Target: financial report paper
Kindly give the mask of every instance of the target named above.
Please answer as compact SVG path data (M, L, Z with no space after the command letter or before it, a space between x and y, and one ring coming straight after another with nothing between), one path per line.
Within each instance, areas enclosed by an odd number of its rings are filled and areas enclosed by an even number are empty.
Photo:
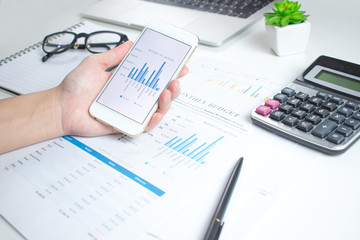
M66 136L37 144L0 156L0 214L27 239L156 239L158 230L164 222L174 230L172 239L176 239L176 229L186 235L186 230L182 227L171 226L171 221L184 211L195 212L200 209L206 209L201 221L192 223L188 230L193 239L200 239L205 231L212 212L206 208L214 207L231 170L237 160L245 151L249 128L248 114L250 110L278 89L270 80L212 67L202 60L193 62L192 72L182 80L182 93L163 120L156 128L136 138L130 138L124 135L113 135L91 138ZM216 195L213 199L209 199L209 193Z

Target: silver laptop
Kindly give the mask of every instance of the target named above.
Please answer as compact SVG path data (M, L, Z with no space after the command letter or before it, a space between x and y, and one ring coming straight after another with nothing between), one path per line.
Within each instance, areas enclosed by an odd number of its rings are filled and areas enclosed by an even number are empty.
M160 19L188 30L198 35L202 44L213 46L219 46L254 22L262 17L265 12L271 11L272 4L273 0L102 0L89 7L82 12L82 16L93 19L112 23L137 29L141 29L153 18Z

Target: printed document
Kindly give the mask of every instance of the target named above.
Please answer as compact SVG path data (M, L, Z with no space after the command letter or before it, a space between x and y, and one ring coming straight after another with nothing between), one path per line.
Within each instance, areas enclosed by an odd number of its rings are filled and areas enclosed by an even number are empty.
M203 59L194 59L190 66L191 72L181 80L182 93L163 120L156 128L136 138L130 138L124 135L113 135L91 138L67 136L51 140L8 153L0 156L0 214L27 239L158 239L164 231L156 231L165 224L175 231L165 233L173 239L180 239L186 235L194 239L202 238L221 192L236 161L246 150L246 142L249 136L249 130L252 126L248 119L249 111L278 89L270 80L237 72L224 71L214 67ZM192 224L187 228L177 225L176 217L185 213L193 214Z

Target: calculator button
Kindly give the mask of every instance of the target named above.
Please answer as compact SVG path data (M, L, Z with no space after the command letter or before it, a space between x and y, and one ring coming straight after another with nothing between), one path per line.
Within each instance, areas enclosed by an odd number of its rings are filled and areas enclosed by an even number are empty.
M269 99L265 102L265 106L267 106L271 108L272 109L274 109L278 107L279 105L279 101L271 99Z
M318 92L316 95L316 96L322 98L320 99L327 100L329 97L330 96L326 93L322 92Z
M339 144L344 141L345 137L343 135L333 132L335 133L332 133L325 139L333 143L338 144Z
M298 92L295 96L295 98L297 98L304 102L308 100L309 99L309 95L305 93L301 92Z
M360 120L360 112L355 112L352 116L352 118L359 120Z
M280 93L287 95L289 97L291 97L295 95L296 93L294 89L287 87L286 87L280 91L282 92Z
M346 125L350 127L354 130L355 130L360 127L360 121L350 118L348 119L343 123Z
M358 110L359 109L359 105L353 102L349 101L345 103L345 107L347 107L353 110Z
M314 111L314 115L315 114L321 117L322 118L328 117L327 116L331 113L327 110L322 108L318 108Z
M315 108L316 107L312 104L308 103L303 103L300 105L300 109L301 109L308 113L312 112Z
M291 127L295 126L298 122L299 121L296 117L290 116L286 116L283 120L282 122L287 125L291 126Z
M306 117L307 113L304 111L299 109L295 109L297 110L294 110L291 114L299 119L302 119Z
M323 101L322 99L318 97L313 96L307 101L309 102L316 106L320 106L323 102Z
M339 126L335 131L336 131L336 132L341 134L345 136L346 137L350 136L353 132L352 128L348 127L344 125Z
M289 99L286 103L296 108L297 106L298 108L301 104L301 101L300 100L295 98L290 98L292 99Z
M305 119L315 125L317 125L321 120L322 119L318 116L313 114L309 114Z
M316 127L314 129L312 132L312 134L318 137L323 138L325 137L334 130L337 126L338 125L334 122L329 120L325 120Z
M293 110L294 109L291 105L285 104L283 104L279 106L279 110L287 114L290 114Z
M336 113L334 113L330 115L329 119L333 121L334 121L339 124L345 121L345 117L343 115Z
M346 117L348 117L352 115L353 111L350 109L346 107L342 106L338 109L338 110L337 112L345 116Z
M286 102L288 98L287 95L286 95L279 93L274 96L274 100L276 100L280 102L281 103L282 103Z
M321 106L324 108L328 109L329 111L333 111L337 109L338 105L332 102L324 102Z
M309 132L313 127L313 126L310 122L304 121L299 122L296 126L296 128L305 132Z
M340 105L344 103L344 100L339 97L333 96L331 96L330 99L330 101Z
M262 105L258 107L257 107L255 111L259 114L264 116L268 115L271 111L271 108L270 108L266 106Z
M285 113L282 112L278 110L275 110L271 112L270 117L272 119L277 121L281 121L285 116Z

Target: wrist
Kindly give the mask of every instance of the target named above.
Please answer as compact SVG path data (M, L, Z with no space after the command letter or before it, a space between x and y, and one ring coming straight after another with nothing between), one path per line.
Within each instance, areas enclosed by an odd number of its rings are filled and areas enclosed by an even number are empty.
M61 109L58 101L57 100L57 94L55 89L50 89L50 90L29 94L19 96L1 100L0 105L2 112L0 116L0 142L2 142L0 149L0 153L12 150L49 139L61 136L64 134L61 123Z

